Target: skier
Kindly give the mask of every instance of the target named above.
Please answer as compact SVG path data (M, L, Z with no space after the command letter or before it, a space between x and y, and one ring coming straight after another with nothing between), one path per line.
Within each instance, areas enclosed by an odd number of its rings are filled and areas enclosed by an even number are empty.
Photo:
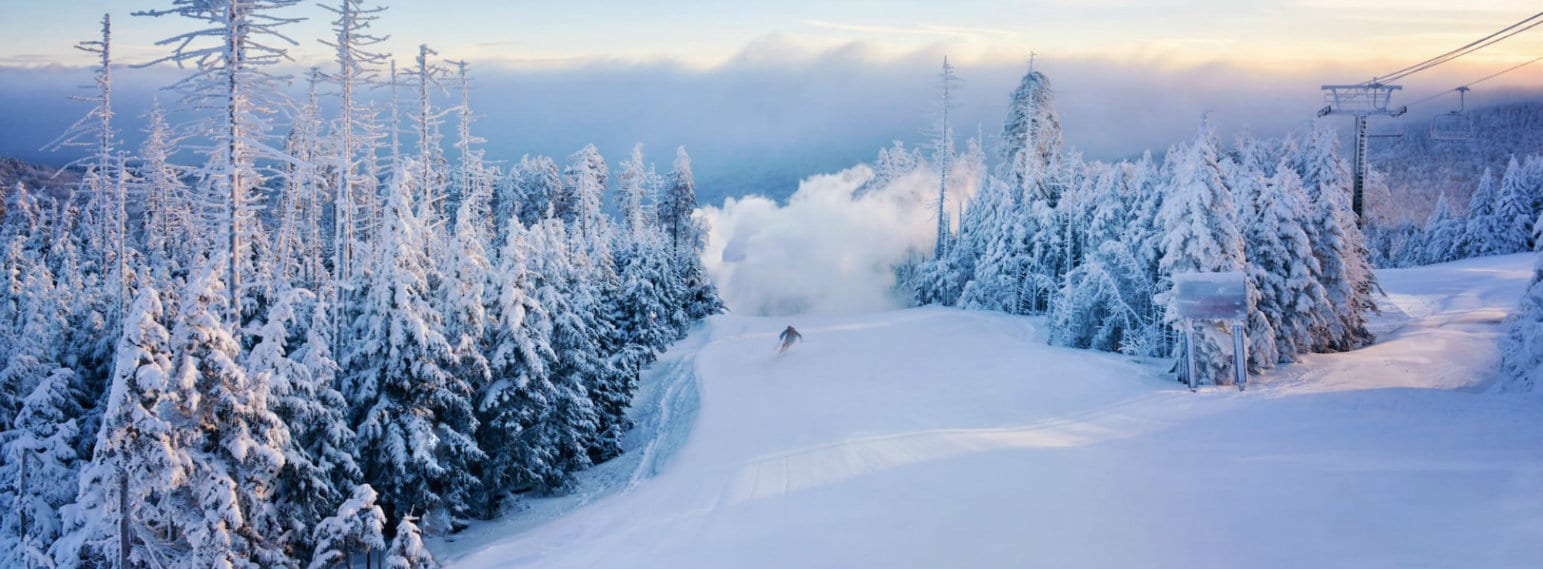
M790 324L786 329L779 334L779 338L782 342L778 355L786 353L795 342L801 341L802 337L800 333Z

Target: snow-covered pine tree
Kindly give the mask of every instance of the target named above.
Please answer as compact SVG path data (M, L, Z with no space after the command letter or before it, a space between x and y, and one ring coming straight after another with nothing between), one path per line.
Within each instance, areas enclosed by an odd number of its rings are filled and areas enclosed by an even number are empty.
M1423 245L1418 258L1418 264L1432 264L1450 261L1461 257L1462 246L1465 242L1464 236L1466 224L1463 218L1454 216L1446 200L1445 192L1438 196L1436 204L1426 221L1423 232Z
M1009 103L1008 116L1004 122L1000 152L999 175L1016 196L1026 199L1043 200L1053 207L1060 198L1061 186L1051 174L1060 172L1062 138L1058 115L1054 109L1052 88L1047 76L1031 68L1022 78Z
M1250 269L1249 275L1260 295L1257 307L1269 320L1274 332L1274 344L1281 362L1294 361L1297 354L1310 352L1315 344L1315 331L1323 329L1330 305L1323 287L1314 277L1323 271L1313 253L1306 226L1310 221L1306 194L1295 171L1283 162L1275 169L1276 173L1264 186L1254 186L1255 218L1245 228L1245 247ZM1258 367L1270 367L1261 360Z
M1012 189L998 177L988 177L962 217L960 235L949 254L955 267L969 279L962 288L957 303L962 308L977 310L1005 310L1009 303L1007 299L1015 272L1008 267L1009 244L1019 217L1013 208Z
M184 552L187 547L160 541L185 522L183 504L168 499L186 487L193 465L176 427L161 415L177 404L181 386L174 384L169 334L161 321L164 316L160 292L144 284L124 319L100 428L96 433L92 459L83 468L75 502L60 509L64 525L63 536L49 548L55 566L62 568L119 566L119 560L142 566L151 563L150 553L135 543L141 541ZM120 537L126 532L130 540L125 547Z
M597 455L608 458L618 450L620 432L625 429L625 415L616 416L613 396L618 395L616 380L621 373L604 350L605 343L613 336L606 321L599 318L601 307L593 286L578 281L567 227L551 219L529 231L528 269L535 278L535 303L543 307L551 319L550 348L556 358L547 366L553 388L547 416L537 424L531 436L545 447L546 469L536 483L549 490L566 487L572 473L589 466Z
M678 321L670 316L679 302L679 282L672 269L668 248L664 246L661 236L648 232L640 236L640 240L622 244L616 256L620 292L613 302L617 328L627 343L640 349L634 356L640 358L632 363L639 369L653 362L657 353L662 351L683 332L672 324Z
M1203 126L1193 142L1169 151L1174 175L1157 219L1164 229L1162 238L1163 254L1159 262L1160 272L1165 278L1184 273L1228 271L1243 271L1244 266L1243 240L1231 216L1235 212L1230 191L1224 184L1214 139L1208 125ZM1228 384L1232 377L1231 339L1229 331L1220 325L1208 322L1188 323L1179 317L1172 289L1161 292L1156 301L1166 305L1164 322L1181 333L1184 326L1192 326L1197 366L1197 383Z
M208 144L199 150L209 159L200 173L210 186L205 189L221 220L218 227L220 255L226 266L227 307L234 322L259 308L245 299L250 273L254 272L256 235L261 229L253 194L262 190L266 177L259 164L266 161L289 161L270 145L274 115L286 105L283 85L289 77L274 75L267 70L290 59L284 46L297 44L282 33L282 28L300 19L280 15L281 11L298 4L299 0L230 0L222 3L203 0L171 0L172 7L134 12L134 16L180 16L200 23L201 28L156 43L173 46L171 54L143 65L150 66L165 62L195 66L195 72L174 85L183 92L185 107L209 110L202 120L189 124L187 132L205 137Z
M1141 241L1125 239L1130 212L1127 203L1134 195L1126 196L1117 188L1114 177L1123 174L1111 169L1105 171L1088 200L1093 209L1085 238L1091 250L1081 264L1067 273L1062 287L1051 307L1052 341L1062 345L1142 355L1151 351L1156 340L1152 303L1153 287L1144 265L1137 253Z
M197 253L208 249L204 233L198 230L198 209L190 190L183 181L184 168L173 163L172 159L182 138L176 135L166 120L165 110L157 98L148 113L144 141L139 150L139 191L144 201L144 226L141 234L147 268L163 281L173 276L184 277L194 264Z
M649 217L644 208L649 191L649 176L643 161L643 143L637 143L633 148L629 158L621 163L618 178L617 204L621 223L621 238L628 242L641 242L650 231Z
M1496 207L1499 196L1494 177L1490 169L1485 169L1478 187L1471 197L1463 237L1463 257L1492 255L1500 252L1501 248L1497 238L1500 226L1496 213Z
M27 326L29 306L37 304L35 299L46 292L34 288L28 276L39 269L45 270L41 251L36 250L35 240L45 229L40 224L39 206L23 184L17 184L5 201L6 214L0 228L0 248L0 299L0 386L0 433L9 428L21 406L21 400L28 392L25 382L38 362L37 356L23 346L30 341L24 334Z
M1517 309L1507 318L1508 334L1501 344L1502 358L1501 368L1506 377L1501 389L1508 391L1528 392L1537 390L1543 383L1543 254L1539 254L1535 260L1532 280Z
M1025 222L1022 234L1027 241L1016 265L1018 274L1013 293L1011 312L1021 314L1038 314L1048 310L1060 288L1062 280L1073 264L1073 245L1070 241L1069 216L1042 201L1035 201L1028 204L1027 211L1018 218Z
M75 389L74 373L68 368L56 367L44 376L23 400L13 426L5 433L0 471L0 522L0 562L9 567L46 567L52 565L47 549L60 538L63 526L59 511L74 501L78 490L79 456L74 446L79 433L78 417L82 414L80 395Z
M319 166L326 157L321 146L322 112L318 90L322 75L318 67L311 67L307 75L307 96L298 110L286 141L285 152L294 157L295 162L281 166L279 175L284 186L275 198L278 205L271 247L275 277L287 283L302 282L313 288L319 275L311 272L319 267L316 245L309 238L312 231L306 226L313 219L309 214L317 204L316 194L325 191L323 179Z
M673 272L679 280L685 297L680 301L688 322L693 322L724 311L725 307L701 262L701 256L705 248L706 229L694 214L697 206L695 185L690 158L684 147L677 147L676 158L656 203L658 230L664 232L664 246L668 248Z
M1538 215L1533 208L1533 196L1530 195L1524 179L1525 175L1522 168L1513 155L1502 178L1493 210L1494 234L1491 241L1494 254L1507 254L1530 250L1533 223Z
M481 175L463 172L471 184L462 198L456 216L447 254L441 258L443 264L436 305L444 320L445 335L453 351L454 364L451 373L468 382L474 392L481 392L492 379L485 351L490 319L487 309L490 299L488 284L493 277L491 264L486 246L491 241L485 226L490 209L488 187L475 181ZM480 169L480 159L472 152L466 158L478 162L470 167Z
M1052 333L1051 341L1059 345L1106 351L1138 354L1145 351L1143 332L1149 325L1147 319L1150 313L1151 291L1146 285L1144 271L1127 245L1118 241L1104 241L1089 255L1085 262L1067 274L1063 288L1052 305L1049 320Z
M280 471L274 496L279 535L275 536L302 559L311 548L312 529L344 500L351 488L363 477L354 453L354 434L347 421L348 404L335 387L336 365L329 354L331 318L324 299L304 289L283 289L268 308L265 321L256 334L258 342L248 353L246 367L254 382L269 388L274 412L290 430L290 439L284 447L284 466ZM312 308L309 315L303 314L309 304Z
M1338 153L1338 140L1332 130L1320 123L1302 144L1294 164L1303 182L1304 189L1313 208L1313 217L1305 227L1322 270L1318 277L1332 309L1325 314L1326 329L1318 334L1315 351L1347 351L1369 344L1374 338L1366 326L1366 314L1377 310L1372 295L1378 287L1367 258L1367 248L1350 203L1350 175L1348 166Z
M455 173L451 203L459 213L461 202L478 193L482 203L476 206L478 217L471 221L480 225L479 234L492 235L495 227L488 216L491 212L492 179L483 160L483 151L477 146L487 141L471 133L475 117L470 106L470 89L469 62L461 60L452 62L460 100L453 110L457 117L457 139L454 146L459 152L459 159ZM461 220L457 216L452 222L459 224Z
M678 257L686 255L692 250L695 226L692 222L692 214L696 206L695 184L689 156L683 146L677 148L676 158L666 184L664 194L658 203L658 218L672 252Z
M315 525L310 537L315 546L308 569L330 569L342 561L351 564L350 556L356 553L368 554L373 551L384 550L386 546L383 535L386 518L380 507L376 505L377 494L367 483L353 487L348 499L338 506L335 512Z
M417 208L416 215L425 228L435 228L442 223L446 198L444 191L446 187L445 172L440 167L445 161L441 145L442 136L440 127L448 110L437 109L434 104L434 93L446 94L441 82L446 70L431 59L439 53L422 43L415 60L416 66L405 73L409 80L417 80L417 107L410 118L413 131L417 138L416 170L410 174L417 184L413 198ZM400 164L392 167L400 169Z
M479 441L489 456L483 471L484 516L496 515L503 493L528 489L547 491L562 488L573 470L589 465L585 442L593 438L597 425L593 409L582 389L559 389L554 371L559 358L552 346L552 321L548 306L539 299L546 292L546 301L560 310L571 311L558 289L540 290L545 275L560 271L563 251L544 248L552 244L543 237L563 229L560 222L546 221L529 231L513 219L495 278L494 322L490 355L495 379L479 397ZM528 263L533 257L538 268L552 272L536 273ZM567 385L577 385L577 378L569 378Z
M274 494L291 437L286 425L270 408L270 386L250 376L240 363L241 348L223 316L227 311L221 272L211 264L189 283L171 335L173 397L162 402L158 413L175 427L177 443L187 452L191 468L184 489L171 501L186 509L181 525L190 548L186 563L194 567L258 567L282 565L289 562L282 542L274 538L281 529L274 507Z
M495 216L501 239L507 226L506 219L516 216L527 229L556 215L555 206L563 199L563 181L561 172L555 162L544 156L524 156L511 170L496 198Z
M586 146L569 157L569 164L563 175L563 199L554 204L555 216L573 226L583 242L594 242L600 233L602 206L608 175L608 167L593 144Z
M443 331L440 313L433 309L427 275L435 268L425 251L429 236L414 212L413 190L420 182L414 176L422 170L412 159L404 159L391 179L383 223L375 245L369 278L364 282L358 316L354 320L342 366L348 377L348 399L354 403L361 464L367 482L381 493L387 512L405 512L414 507L430 513L439 529L447 529L451 518L467 511L469 493L477 486L470 467L484 457L473 438L477 424L471 405L472 385L454 374L455 354Z
M384 562L384 569L438 569L439 566L423 543L420 529L416 523L416 517L409 515L404 515L400 519L395 529L395 535L387 552Z
M59 137L47 145L46 149L86 148L92 151L65 166L83 166L87 169L75 194L86 201L85 210L99 222L86 224L81 229L97 270L103 270L117 262L110 256L116 251L114 229L122 225L115 215L117 196L113 195L117 185L112 176L117 140L112 122L114 117L112 90L112 30L110 14L103 14L100 39L78 42L76 49L97 56L98 64L93 68L94 84L84 87L94 91L93 95L71 98L92 104L91 109ZM114 298L116 304L127 304L126 298Z
M941 86L941 94L939 104L939 115L933 138L933 160L939 171L939 188L936 213L937 228L933 254L933 258L942 258L945 254L950 233L946 209L947 186L950 173L954 160L954 143L950 115L954 102L953 90L959 81L957 75L945 56L940 74Z
M873 176L853 193L857 195L877 190L887 186L896 179L915 170L920 166L922 159L918 151L907 149L903 141L895 140L890 147L881 148L873 165Z

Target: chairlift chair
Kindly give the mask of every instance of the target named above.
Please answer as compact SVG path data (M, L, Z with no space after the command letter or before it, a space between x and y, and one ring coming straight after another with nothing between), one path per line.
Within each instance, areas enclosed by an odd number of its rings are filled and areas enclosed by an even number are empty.
M1459 94L1460 100L1459 108L1437 116L1432 119L1430 136L1431 140L1454 141L1471 140L1474 136L1474 128L1472 120L1465 110L1465 93L1470 90L1466 85L1455 89Z

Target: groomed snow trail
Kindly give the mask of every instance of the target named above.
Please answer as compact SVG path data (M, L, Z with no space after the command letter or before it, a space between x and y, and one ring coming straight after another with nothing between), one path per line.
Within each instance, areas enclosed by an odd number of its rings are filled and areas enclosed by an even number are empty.
M1543 397L1487 394L1502 319L1519 297L1530 273L1531 255L1515 255L1379 273L1388 295L1378 345L1347 354L1316 355L1257 379L1247 392L1208 387L1196 395L1163 377L1160 365L1118 356L1046 346L1039 320L932 308L848 317L793 319L807 340L784 357L775 355L775 337L789 320L719 316L664 358L645 381L635 412L640 419L627 455L587 473L578 496L533 502L530 509L434 545L440 557L455 569L519 567L681 568L968 567L1543 567Z

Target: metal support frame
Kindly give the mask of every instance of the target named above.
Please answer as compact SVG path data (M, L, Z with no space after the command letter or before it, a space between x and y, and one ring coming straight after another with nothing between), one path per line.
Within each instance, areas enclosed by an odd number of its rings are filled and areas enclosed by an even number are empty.
M1245 390L1247 382L1247 370L1246 366L1247 356L1247 349L1244 335L1243 322L1236 321L1231 324L1234 352L1235 383L1239 391Z
M1234 381L1239 391L1246 391L1247 379L1247 351L1243 323L1239 321L1231 321L1230 327L1232 335L1234 352ZM1198 385L1196 363L1194 326L1197 321L1190 319L1185 319L1185 372L1187 385L1192 392L1197 391Z
M1193 321L1185 320L1186 379L1189 388L1191 392L1197 391L1196 362L1194 334L1193 329L1194 325Z
M1382 84L1374 80L1367 83L1348 85L1324 85L1320 88L1325 92L1326 106L1316 114L1320 117L1331 115L1351 115L1355 117L1354 161L1352 183L1352 207L1357 217L1357 224L1364 227L1364 198L1365 180L1369 171L1367 141L1367 118L1372 116L1397 117L1407 113L1407 106L1390 107L1391 98L1394 91L1401 90L1402 86Z

